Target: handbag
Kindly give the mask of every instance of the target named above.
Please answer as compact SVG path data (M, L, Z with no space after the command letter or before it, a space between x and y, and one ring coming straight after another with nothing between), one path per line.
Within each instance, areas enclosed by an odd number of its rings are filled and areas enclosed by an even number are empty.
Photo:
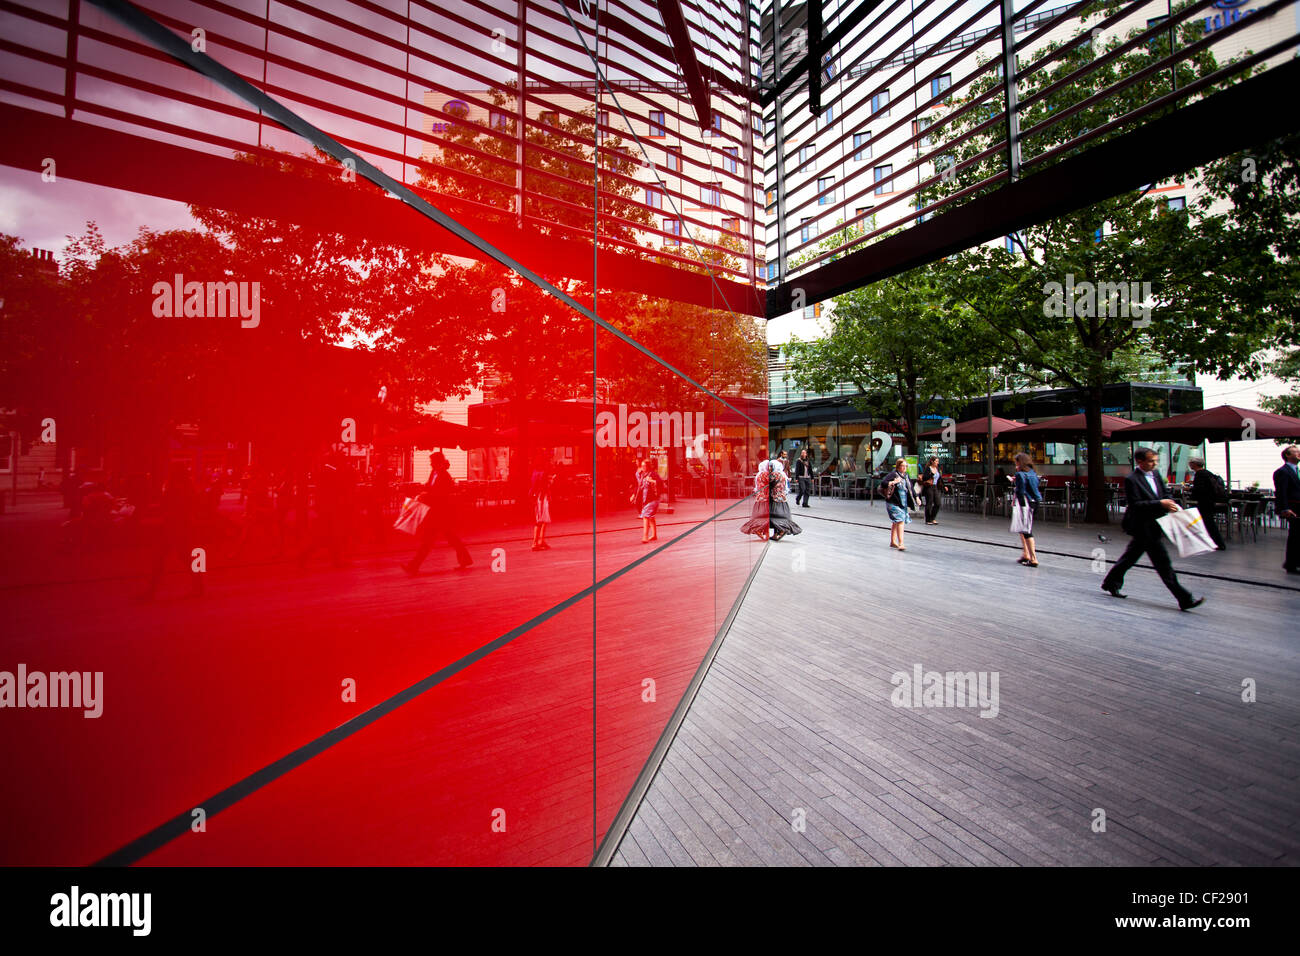
M407 497L404 502L400 513L393 526L395 530L408 534L416 535L431 510L429 506L414 498Z
M1166 514L1156 520L1162 530L1175 546L1180 557L1185 557L1212 551L1217 549L1205 525L1205 520L1196 507L1192 507Z
M1013 505L1010 526L1011 533L1032 534L1033 512L1028 502L1022 503L1018 502Z

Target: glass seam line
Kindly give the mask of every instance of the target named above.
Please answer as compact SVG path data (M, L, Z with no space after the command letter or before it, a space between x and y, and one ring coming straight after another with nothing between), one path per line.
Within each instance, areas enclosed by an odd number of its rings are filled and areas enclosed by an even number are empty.
M204 808L208 818L212 817L406 704L478 661L568 609L685 538L716 521L748 500L747 496L597 582L528 620L344 723L306 743L195 805ZM104 867L125 866L137 862L190 830L192 820L191 809L185 810L91 865Z
M157 21L124 0L85 0L91 5L101 9L141 35L174 58L262 111L271 118L340 162L351 160L357 172L467 243L585 316L604 329L757 427L762 427L757 421L626 334L602 319L592 311L416 194L404 184L400 183L204 53L194 52L190 46Z

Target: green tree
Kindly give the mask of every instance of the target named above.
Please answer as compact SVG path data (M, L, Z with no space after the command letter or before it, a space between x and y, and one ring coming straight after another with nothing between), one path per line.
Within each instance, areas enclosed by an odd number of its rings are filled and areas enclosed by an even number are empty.
M1075 388L1081 393L1087 424L1087 448L1100 449L1103 387L1151 371L1154 357L1172 373L1189 379L1196 371L1222 373L1258 370L1271 319L1250 312L1245 297L1224 308L1228 284L1221 270L1222 241L1206 239L1203 210L1170 211L1148 186L1027 229L1014 236L1015 253L988 245L964 251L937 267L947 272L946 285L1029 380L1045 386ZM1170 89L1170 71L1162 70L1066 115L1096 93L1138 73L1169 50L1165 33L1082 76L1073 75L1122 42L1116 37L1104 43L1085 36L1046 47L1061 57L1019 81L1024 160L1047 155L1047 165L1091 146L1077 141L1086 131L1105 126ZM920 197L922 204L963 189L991 190L977 185L1004 167L1005 125L996 123L954 147L940 161L958 165L951 175L934 179ZM1177 67L1179 88L1218 68L1212 54L1203 50ZM992 100L951 120L938 138L949 140L987 120ZM988 75L977 81L967 97L953 102L949 116L996 87L998 78ZM1089 485L1100 488L1105 476L1102 457L1088 456ZM1088 520L1106 522L1105 500L1098 494L1089 498ZM1180 47L1200 39L1201 24L1195 20L1181 28ZM1123 121L1103 136L1117 136L1138 121ZM1093 6L1080 18L1085 27L1100 8Z
M994 361L986 341L973 337L962 307L948 303L942 272L926 267L835 297L830 316L832 328L829 336L805 342L795 338L783 348L789 361L789 375L801 389L827 393L845 382L856 386L858 393L851 400L855 407L899 420L909 448L917 449L920 417L932 412L947 412L954 402L984 390L988 365Z

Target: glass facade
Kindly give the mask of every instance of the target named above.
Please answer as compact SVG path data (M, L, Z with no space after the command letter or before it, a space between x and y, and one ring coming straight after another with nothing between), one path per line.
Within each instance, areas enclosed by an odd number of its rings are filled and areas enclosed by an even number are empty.
M595 856L762 553L759 540L741 534L755 455L767 445L766 352L754 246L761 191L754 161L758 111L744 95L758 43L744 4L684 4L695 57L712 78L711 117L701 117L655 11L476 0L428 4L155 2L118 17L92 4L13 6L0 53L0 179L10 203L0 236L4 352L0 413L18 451L5 504L3 667L51 675L41 695L0 679L0 693L27 694L0 742L3 764L31 771L0 794L5 864L586 864Z

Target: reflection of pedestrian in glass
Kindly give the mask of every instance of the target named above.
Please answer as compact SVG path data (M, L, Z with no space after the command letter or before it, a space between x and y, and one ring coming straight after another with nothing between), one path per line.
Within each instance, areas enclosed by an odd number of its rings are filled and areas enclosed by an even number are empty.
M190 478L188 467L181 461L172 465L162 496L161 507L161 521L157 531L147 586L140 599L148 601L154 598L160 584L168 557L179 556L191 573L191 588L194 595L201 595L204 591L204 575L192 569L193 551L198 545L195 539L200 502L199 495Z
M773 530L772 541L778 541L788 534L800 534L802 529L792 520L788 499L789 480L785 470L785 457L783 452L781 456L772 463L770 483L771 494L770 513L770 522Z
M885 498L891 525L891 534L890 547L905 552L904 533L905 525L910 522L910 511L915 505L914 496L907 473L908 464L905 458L897 458L894 471L890 475L885 485Z
M643 544L657 539L657 516L660 492L657 469L652 461L646 460L643 464L633 502L640 510L640 516L643 521Z
M539 456L531 476L529 494L534 503L534 517L535 521L532 550L545 550L551 547L545 540L547 526L551 520L549 509L549 496L554 477L547 465L545 458Z
M768 539L770 527L770 473L771 463L768 459L760 462L755 478L753 489L754 500L750 519L741 526L740 531L744 534L754 534L764 541Z
M419 544L416 553L410 562L403 564L401 568L411 575L415 575L440 535L455 549L460 569L472 566L473 561L465 545L454 529L456 510L454 506L455 482L449 473L449 462L441 452L435 452L430 455L431 473L427 485L418 498L431 509L419 528Z
M345 555L347 542L353 521L353 510L355 495L355 473L343 455L336 453L326 459L316 477L316 521L309 531L308 542L299 557L299 566L304 566L312 554L321 546L329 553L333 567L344 567L348 565Z

